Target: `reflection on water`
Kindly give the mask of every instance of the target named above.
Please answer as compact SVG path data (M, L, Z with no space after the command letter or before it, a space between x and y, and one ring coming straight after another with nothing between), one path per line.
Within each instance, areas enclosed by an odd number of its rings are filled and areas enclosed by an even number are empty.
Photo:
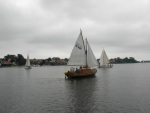
M141 113L141 112L145 113L149 113L150 109L150 92L149 88L150 84L150 78L149 74L150 72L149 68L150 64L116 64L113 68L105 69L100 68L97 72L95 77L76 79L65 79L64 71L66 71L70 67L60 66L38 67L33 67L30 71L23 68L0 68L0 113L58 113L56 112L65 113L76 113L80 112L89 113Z
M69 97L68 95L68 100L71 105L70 106L70 110L71 108L72 112L76 113L81 112L86 112L84 113L90 112L95 108L90 106L94 105L95 98L94 95L96 82L96 78L95 77L91 77L89 78L84 78L71 80L67 80L67 89L70 93Z

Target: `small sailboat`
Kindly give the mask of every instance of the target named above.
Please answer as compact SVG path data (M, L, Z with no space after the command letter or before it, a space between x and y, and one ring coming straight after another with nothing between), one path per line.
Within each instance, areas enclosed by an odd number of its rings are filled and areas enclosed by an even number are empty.
M25 66L25 69L31 69L30 61L29 56L28 54Z
M111 65L109 60L104 49L103 48L102 52L99 63L100 63L100 66L98 67L103 68L112 68L113 65Z
M81 77L94 76L97 71L94 67L96 67L97 69L98 64L96 59L89 44L87 40L87 38L85 42L84 42L82 34L82 32L80 29L80 33L76 42L72 51L71 55L67 64L69 66L80 66L80 69L76 68L76 71L75 68L71 67L70 71L63 73L67 76L65 77L72 78ZM86 42L86 46L85 44Z

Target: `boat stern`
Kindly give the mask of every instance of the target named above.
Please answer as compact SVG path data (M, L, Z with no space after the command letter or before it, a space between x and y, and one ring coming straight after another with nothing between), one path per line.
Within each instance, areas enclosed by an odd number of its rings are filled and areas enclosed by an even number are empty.
M66 76L68 72L64 72L64 73Z

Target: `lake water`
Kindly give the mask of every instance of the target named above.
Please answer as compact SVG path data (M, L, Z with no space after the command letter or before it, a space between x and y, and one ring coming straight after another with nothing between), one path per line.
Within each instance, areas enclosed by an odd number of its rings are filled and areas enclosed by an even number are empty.
M96 76L91 78L73 79L65 79L64 71L67 71L69 67L63 66L33 67L30 71L23 68L0 68L0 113L150 113L150 63L140 63L138 64L115 64L113 68L103 69L98 69Z

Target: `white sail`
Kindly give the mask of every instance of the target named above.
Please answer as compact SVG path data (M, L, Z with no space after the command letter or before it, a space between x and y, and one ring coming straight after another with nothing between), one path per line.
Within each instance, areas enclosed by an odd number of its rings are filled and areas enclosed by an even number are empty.
M87 49L88 47L87 56L87 61L88 67L93 67L98 66L98 64L95 56L94 55L94 54L88 42L87 43Z
M106 64L109 64L110 63L105 51L106 50L103 50L100 58L100 66L102 66Z
M100 63L100 66L104 65L103 58L103 56L104 52L102 50L102 52L99 63Z
M25 67L30 67L30 61L29 56L28 54L26 62Z
M76 42L72 51L71 55L67 64L68 65L74 65L75 66L76 65L81 66L85 66L86 65L86 61L85 50L83 38L81 30L80 33Z

